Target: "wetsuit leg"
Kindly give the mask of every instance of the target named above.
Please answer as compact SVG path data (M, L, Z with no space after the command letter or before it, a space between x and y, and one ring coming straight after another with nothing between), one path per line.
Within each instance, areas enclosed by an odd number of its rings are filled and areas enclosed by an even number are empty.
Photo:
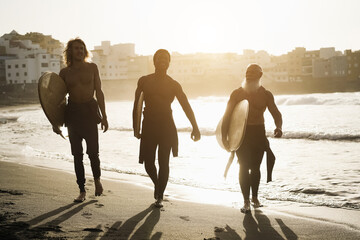
M96 179L100 178L101 174L100 164L99 153L98 131L96 124L90 124L92 125L86 127L85 139L87 146L87 153L89 157L93 174L94 179Z
M74 157L74 165L77 181L78 187L79 185L80 192L85 192L85 174L83 162L83 152L82 141L83 139L79 132L74 129L75 128L68 127L68 133L71 146L71 150L72 154Z
M244 164L240 164L239 179L240 186L244 200L249 200L250 190L250 179L249 168L246 164L242 163Z
M171 145L168 143L161 143L163 144L159 144L158 156L159 168L159 175L158 179L159 183L159 190L158 197L163 200L163 195L166 188L169 176L169 160L171 148Z
M144 160L145 169L147 173L153 182L155 187L156 189L158 185L157 167L156 169L155 162L155 155L157 147L157 143L154 141L149 141L146 146L147 147L146 151L145 162Z
M250 168L249 163L251 155L248 147L245 148L245 143L236 153L239 163L240 167L239 172L239 182L242 193L244 200L249 200L251 182L250 181L250 176L249 172Z
M264 153L264 151L260 150L255 152L253 152L251 160L251 168L250 181L252 193L252 197L255 198L259 197L258 196L258 192L260 181L261 176L260 167Z

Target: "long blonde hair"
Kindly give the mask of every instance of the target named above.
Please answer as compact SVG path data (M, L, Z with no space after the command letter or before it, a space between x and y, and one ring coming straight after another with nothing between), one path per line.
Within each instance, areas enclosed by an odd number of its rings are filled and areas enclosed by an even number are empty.
M84 61L87 61L89 57L89 53L83 40L77 37L77 38L69 40L66 47L64 51L64 65L65 63L67 67L71 66L73 62L72 59L72 47L75 41L83 45L84 47L85 54Z

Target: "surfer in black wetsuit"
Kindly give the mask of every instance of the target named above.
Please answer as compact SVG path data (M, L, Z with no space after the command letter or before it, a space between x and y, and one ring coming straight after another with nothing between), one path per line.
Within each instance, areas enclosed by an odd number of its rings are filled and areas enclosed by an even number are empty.
M140 164L144 162L146 171L154 184L154 197L156 200L155 205L162 208L163 195L168 181L169 173L169 157L171 149L174 157L178 155L178 143L177 130L172 115L171 104L176 96L193 128L191 138L195 141L200 140L200 134L194 114L186 96L180 84L167 75L167 71L170 61L170 55L167 50L161 49L154 54L153 60L155 67L155 73L141 77L138 81L135 97L133 113L133 122L134 134L136 138L141 139L139 160ZM144 94L145 107L143 112L144 116L141 135L138 135L135 130L137 115L136 110L141 92ZM158 154L159 172L156 171L155 160L156 148L158 148Z
M260 181L260 166L264 153L267 152L268 181L271 181L271 173L275 158L269 146L269 142L265 135L264 114L267 107L275 121L276 128L273 135L279 139L282 135L282 116L275 103L274 98L272 93L261 86L260 79L263 73L261 67L256 64L251 64L247 67L246 74L246 78L240 88L233 91L228 102L225 114L223 120L222 130L223 142L226 149L230 149L227 137L228 133L230 118L232 112L236 104L245 99L249 101L249 109L246 129L244 139L241 146L236 152L240 166L239 181L244 200L244 205L240 210L245 213L250 212L250 201L249 196L251 187L252 193L252 201L255 208L262 206L258 199L258 189Z
M66 49L64 53L67 67L61 69L59 75L65 82L69 96L65 112L65 124L68 129L68 133L71 146L71 151L74 158L74 165L80 193L78 197L74 199L75 203L84 201L86 196L85 185L85 177L83 161L83 149L82 144L83 138L86 142L87 148L87 153L89 157L93 174L95 186L95 195L100 196L103 192L103 188L100 179L101 174L99 154L98 133L97 124L101 123L101 128L106 132L108 128L107 115L106 117L104 95L101 86L101 82L96 64L85 62L88 55L85 44L82 40L77 38L68 42ZM53 131L58 134L62 132L55 126L53 126ZM97 101L93 98L95 94Z

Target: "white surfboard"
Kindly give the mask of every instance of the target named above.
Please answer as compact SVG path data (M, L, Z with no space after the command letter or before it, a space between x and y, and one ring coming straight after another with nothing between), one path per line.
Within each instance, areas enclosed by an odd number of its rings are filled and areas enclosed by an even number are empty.
M224 177L226 178L229 169L233 161L235 155L235 151L240 147L244 138L246 127L248 115L249 108L249 104L247 100L242 100L235 106L231 115L227 139L229 143L229 149L231 153L224 171ZM221 129L222 127L223 117L217 126L216 131L216 138L220 146L225 149L222 139L222 133Z
M135 130L135 134L140 135L141 133L141 127L142 113L144 100L144 96L143 92L141 92L136 109L136 117Z
M66 103L66 99L67 89L64 80L57 74L53 72L45 72L40 78L38 82L38 92L40 103L45 114L51 124L59 128L64 125L64 119ZM63 138L65 137L61 134L60 134Z
M244 137L246 126L249 108L249 104L247 100L242 100L236 105L235 106L231 115L227 139L228 139L229 143L229 150L232 151L236 151L240 146ZM222 118L219 123L216 129L216 137L218 142L221 147L225 149L224 145L222 141L222 134L221 130L223 118Z

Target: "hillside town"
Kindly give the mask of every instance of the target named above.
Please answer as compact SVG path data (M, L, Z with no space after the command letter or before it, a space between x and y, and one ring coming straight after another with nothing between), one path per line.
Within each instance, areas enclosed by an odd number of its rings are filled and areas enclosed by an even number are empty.
M360 87L360 50L352 50L338 51L333 47L321 48L317 50L308 50L303 47L298 47L290 52L277 56L271 55L265 51L243 50L243 54L233 53L205 53L183 54L174 51L171 55L171 62L168 74L181 83L191 96L223 95L239 86L245 74L246 65L256 62L263 67L264 73L262 80L264 86L271 88L277 94L345 91L358 91ZM49 71L58 73L64 65L62 56L65 44L49 35L33 32L22 35L14 31L4 34L0 38L0 82L1 98L36 98L37 90L36 91L37 81L44 72ZM144 56L136 53L134 43L125 43L113 44L109 41L102 41L100 45L90 49L92 62L96 63L99 69L105 92L112 99L122 99L131 98L139 77L154 72L152 56Z

